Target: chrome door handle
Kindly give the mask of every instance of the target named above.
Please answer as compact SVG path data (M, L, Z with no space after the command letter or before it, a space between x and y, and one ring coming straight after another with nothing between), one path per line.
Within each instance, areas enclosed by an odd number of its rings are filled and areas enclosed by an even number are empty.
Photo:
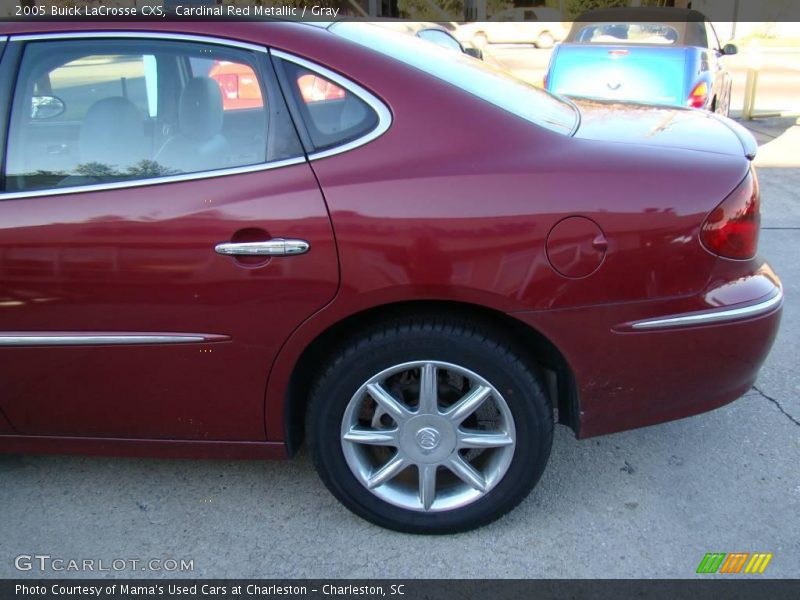
M267 241L255 242L228 242L220 243L215 246L215 252L222 255L233 256L288 256L306 253L310 248L310 244L304 240L275 238Z

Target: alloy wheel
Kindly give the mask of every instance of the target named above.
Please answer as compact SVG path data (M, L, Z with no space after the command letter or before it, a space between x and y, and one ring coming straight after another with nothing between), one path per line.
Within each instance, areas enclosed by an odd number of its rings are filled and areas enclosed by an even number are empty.
M511 463L516 445L514 419L505 399L495 387L473 371L454 364L438 361L415 361L396 365L374 375L357 390L346 407L341 424L341 444L347 464L358 481L373 494L386 502L405 509L424 512L453 510L473 503L483 497L501 481Z

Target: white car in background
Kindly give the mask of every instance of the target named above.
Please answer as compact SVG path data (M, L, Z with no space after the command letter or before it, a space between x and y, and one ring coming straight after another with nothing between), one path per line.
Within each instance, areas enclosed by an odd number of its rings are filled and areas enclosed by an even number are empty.
M466 23L460 26L456 32L456 36L461 42L470 41L477 47L482 48L489 44L532 44L539 48L550 48L557 42L563 40L566 36L568 29L561 21L561 13L557 10L545 8L510 8L494 14L488 21Z

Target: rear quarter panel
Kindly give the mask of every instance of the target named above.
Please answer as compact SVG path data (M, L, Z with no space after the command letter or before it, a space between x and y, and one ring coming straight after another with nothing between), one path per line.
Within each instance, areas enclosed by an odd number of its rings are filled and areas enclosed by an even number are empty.
M270 415L280 415L291 369L304 348L320 333L343 318L375 306L424 299L449 300L482 305L502 312L536 311L691 295L705 287L716 259L700 247L697 235L702 218L742 180L749 164L743 157L574 139L540 128L428 75L334 37L321 37L313 43L288 42L281 49L304 56L354 80L379 95L391 109L394 121L388 132L366 146L312 163L328 202L339 248L342 285L336 299L299 328L285 346L270 378L267 402ZM567 279L552 271L545 254L545 242L552 226L570 214L588 216L601 226L610 240L606 259L596 274L584 279ZM270 439L282 439L280 419L271 418Z

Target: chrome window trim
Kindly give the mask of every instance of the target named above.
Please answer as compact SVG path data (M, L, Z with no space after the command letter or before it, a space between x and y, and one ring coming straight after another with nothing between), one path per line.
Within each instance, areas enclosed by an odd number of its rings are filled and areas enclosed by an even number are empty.
M100 39L104 38L125 39L158 39L168 41L182 41L221 45L248 50L261 53L269 53L265 46L224 38L194 34L186 34L163 32L129 31L80 31L76 32L53 32L37 34L23 34L10 36L11 41L45 41L55 39Z
M187 334L168 333L150 334L122 334L118 333L110 334L47 334L8 333L0 335L0 347L5 346L73 346L96 345L126 345L159 344L203 343L229 340L227 336L191 333Z
M768 299L748 306L726 309L716 309L703 312L687 314L680 316L634 322L631 326L634 330L642 330L663 329L686 326L697 326L735 320L739 320L767 313L781 304L783 299L783 292L780 288L777 293Z
M309 154L308 158L312 161L343 153L367 144L381 136L390 128L393 119L391 112L385 104L373 94L358 84L347 78L316 63L280 50L270 49L271 56L285 60L306 68L321 75L354 94L370 106L376 113L378 117L378 124L372 131L357 139L339 146L325 150Z
M88 185L17 192L0 192L0 201L34 197L53 196L68 194L83 193L141 187L204 179L209 179L233 175L265 171L305 163L306 159L302 156L268 163L261 163L257 165L191 173L162 177Z
M264 171L303 163L307 161L303 155L286 159L246 166L142 179L58 188L12 192L0 192L0 201L35 197L52 196L132 188L213 178ZM119 31L87 31L85 32L54 32L50 33L13 35L6 38L12 41L42 41L68 39L156 39L168 41L183 41L226 46L260 53L268 54L267 48L259 45L210 36L153 32Z

